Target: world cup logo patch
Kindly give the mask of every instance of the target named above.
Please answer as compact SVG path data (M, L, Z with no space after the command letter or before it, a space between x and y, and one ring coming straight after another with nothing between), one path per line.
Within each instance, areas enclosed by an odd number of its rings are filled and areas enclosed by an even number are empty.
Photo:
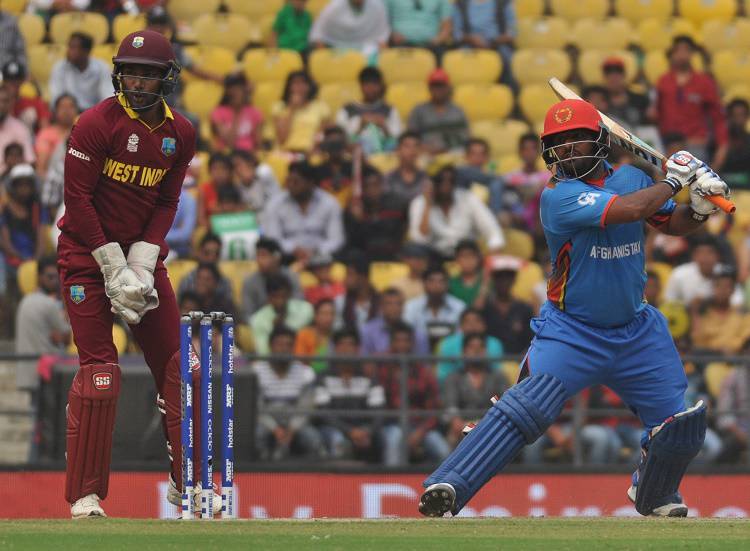
M572 109L569 107L562 107L555 111L554 116L555 121L559 124L564 124L571 120L573 113Z
M137 36L133 38L132 45L135 48L141 48L144 44L144 38L141 36Z

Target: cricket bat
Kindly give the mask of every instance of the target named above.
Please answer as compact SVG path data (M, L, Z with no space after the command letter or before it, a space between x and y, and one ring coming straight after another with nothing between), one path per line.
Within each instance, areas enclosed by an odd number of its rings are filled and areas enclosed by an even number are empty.
M603 113L599 112L602 122L606 126L610 133L611 140L619 146L663 171L667 160L665 156ZM583 99L559 80L554 77L548 81L551 88L560 99ZM737 209L730 200L718 195L713 195L705 197L724 212L732 213Z

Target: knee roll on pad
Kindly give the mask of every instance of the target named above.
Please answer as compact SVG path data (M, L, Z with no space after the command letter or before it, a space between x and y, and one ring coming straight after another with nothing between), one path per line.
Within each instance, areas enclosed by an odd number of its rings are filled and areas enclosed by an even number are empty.
M507 391L495 406L499 409L513 422L523 435L528 445L538 439L556 419L559 415L566 399L566 390L558 378L548 374L544 374L537 376L530 376Z
M68 405L66 412L67 420L66 443L66 500L71 503L89 494L96 494L103 500L107 495L111 456L112 438L115 422L117 398L120 390L120 369L118 364L92 364L81 366L74 379L69 392Z
M690 462L700 451L704 442L707 422L705 405L700 401L696 406L674 416L666 421L652 432L645 458L639 468L635 507L641 515L650 515L655 508L665 504L678 491L679 485Z

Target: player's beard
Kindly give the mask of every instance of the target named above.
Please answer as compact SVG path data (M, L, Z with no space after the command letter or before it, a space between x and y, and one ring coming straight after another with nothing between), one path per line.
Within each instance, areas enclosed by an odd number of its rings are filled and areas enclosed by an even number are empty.
M576 178L580 175L584 175L589 173L594 169L595 164L599 162L599 159L592 157L588 157L584 158L580 158L569 160L565 160L560 163L564 173L569 176Z
M133 110L139 112L147 111L160 103L161 99L161 94L142 91L137 92L133 91L124 92L129 107Z

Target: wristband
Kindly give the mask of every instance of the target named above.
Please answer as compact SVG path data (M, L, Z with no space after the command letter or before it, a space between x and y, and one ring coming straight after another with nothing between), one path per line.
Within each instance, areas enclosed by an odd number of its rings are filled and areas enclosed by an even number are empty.
M692 207L689 207L691 218L696 221L701 222L701 223L706 221L709 217L709 215L701 214L692 209Z
M660 181L667 185L671 188L672 192L672 196L673 196L680 192L683 186L677 179L668 177Z

